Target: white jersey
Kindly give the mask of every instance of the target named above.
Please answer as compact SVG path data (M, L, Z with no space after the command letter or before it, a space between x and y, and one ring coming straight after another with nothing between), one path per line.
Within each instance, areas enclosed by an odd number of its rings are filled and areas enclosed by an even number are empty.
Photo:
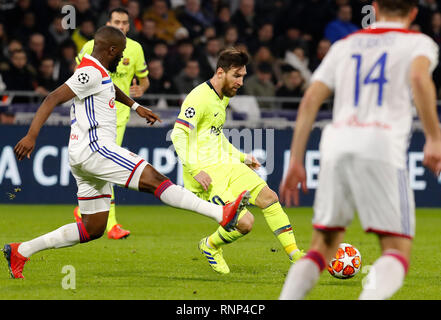
M65 82L77 96L73 100L71 111L71 131L69 145L69 161L71 165L75 165L87 159L92 153L97 151L106 143L115 143L116 137L116 122L115 89L113 83L108 73L98 60L87 54L86 54L74 74Z
M412 95L409 74L411 63L417 56L425 56L430 60L432 72L438 63L438 47L434 41L426 35L404 29L400 23L383 22L375 24L371 27L352 34L334 44L319 67L313 74L312 81L321 81L334 91L333 119L323 132L320 147L322 160L334 159L340 155L349 153L367 159L380 160L400 168L406 168L406 156L410 135L413 114Z

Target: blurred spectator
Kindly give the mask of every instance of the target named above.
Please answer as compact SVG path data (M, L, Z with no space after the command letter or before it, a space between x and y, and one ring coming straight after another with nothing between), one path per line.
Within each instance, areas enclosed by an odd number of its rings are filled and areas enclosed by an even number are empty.
M325 57L331 46L331 42L327 39L321 39L318 44L315 55L311 57L311 59L309 63L309 71L310 69L313 73L318 66L319 66L323 59Z
M40 65L38 69L38 74L36 78L36 87L35 92L45 96L49 94L49 93L57 88L58 84L54 77L54 70L55 62L52 57L43 57L41 61Z
M11 57L11 53L14 51L19 50L24 50L24 47L21 41L13 38L14 39L10 39L9 42L3 52L4 58L5 56L6 61L9 61Z
M224 35L228 26L232 23L230 21L231 17L231 13L230 9L228 5L223 5L219 7L214 23L214 26L216 30L216 34L219 35Z
M127 3L127 10L129 14L130 29L127 35L130 38L136 38L139 34L141 31L143 27L143 23L140 14L141 16L141 9L140 4L138 0L129 0Z
M187 61L185 67L179 74L179 75L174 78L174 83L177 89L179 94L187 94L195 87L200 84L204 80L200 76L199 62L194 59L190 59L192 60Z
M291 51L286 52L284 61L288 64L289 64L293 67L301 72L302 76L305 80L306 84L309 84L310 79L312 75L311 71L308 68L309 60L307 56L303 47L297 46L298 47L294 47Z
M182 25L188 30L190 39L196 40L203 35L205 29L212 26L212 22L205 12L201 8L201 0L185 0L185 6L178 8L176 11L177 18Z
M35 6L36 17L38 17L38 25L42 31L48 30L50 24L56 16L60 14L62 7L64 4L62 0L45 0L37 2L40 2L38 6ZM78 19L76 22L78 23Z
M59 57L55 63L54 78L60 83L64 83L73 73L75 69L76 65L75 58L77 54L77 47L75 43L70 39L68 39L60 45L59 52Z
M216 70L216 67L218 59L218 55L221 49L220 42L218 38L211 38L207 40L204 52L202 61L200 62L201 68L201 77L205 79L211 78Z
M147 94L178 94L178 91L173 81L170 77L164 73L164 67L161 60L156 58L149 61L149 74L150 86L148 90ZM167 101L169 105L177 106L179 102L172 100ZM150 105L156 105L158 99L148 101Z
M225 33L225 34L222 40L222 45L221 43L222 48L226 48L233 47L237 44L239 35L237 27L233 25L229 25L226 30Z
M95 32L95 27L93 19L87 17L83 19L83 20L79 26L73 33L71 37L75 44L78 52L79 51L80 51L85 44L85 43L94 38L93 37Z
M31 34L38 32L38 30L36 20L35 13L31 11L28 11L24 12L23 17L20 24L17 26L12 34L19 39L24 43L27 43Z
M285 55L286 51L293 47L293 46L300 45L303 41L301 38L301 32L299 28L293 24L287 27L284 34L278 36L275 42L274 48L276 57L283 58Z
M257 33L257 37L254 37L247 42L247 45L249 50L251 54L255 54L259 47L264 46L271 48L271 51L274 52L274 43L273 39L274 33L273 25L270 23L264 23L264 24L260 26Z
M326 26L325 31L325 37L333 43L338 40L343 38L349 34L354 32L360 29L350 21L352 21L352 10L351 6L347 5L343 5L339 7L337 15L337 19L333 20Z
M157 33L157 37L164 40L169 44L173 44L175 40L175 36L177 31L182 28L182 26L176 17L174 11L169 10L166 0L154 0L153 4L143 15L143 19L150 19L156 21Z
M83 21L88 20L92 20L95 24L96 22L97 16L93 10L91 8L90 1L88 0L76 0L72 3L74 3L75 9L76 21L77 25L80 25Z
M254 0L240 0L239 9L232 15L231 19L231 23L235 25L239 32L239 36L240 40L246 42L252 39L253 35L254 36L260 21L255 11L255 4Z
M169 55L169 50L167 44L164 40L160 40L154 45L153 50L153 57L160 59L164 64L165 61Z
M30 36L28 44L29 51L28 54L28 61L33 67L36 71L38 69L42 59L46 52L45 49L45 39L43 35L39 33L35 33Z
M6 33L5 31L4 24L0 22L0 63L6 61L6 56L5 52L7 49L8 38Z
M63 15L59 13L53 20L48 29L46 37L46 40L48 48L51 49L52 53L55 53L57 49L60 45L61 43L70 38L70 34L68 30L64 28L63 29L62 23Z
M262 63L267 63L272 66L271 67L271 76L272 74L271 80L272 80L274 84L280 77L280 72L279 68L278 63L275 58L272 54L270 48L266 46L263 46L259 47L256 53L252 57L252 61L250 65L249 72L249 74L254 74L258 68L258 66Z
M15 2L15 6L13 9L9 10L3 15L7 33L15 36L18 28L20 27L20 23L23 23L25 14L33 11L32 10L31 5L32 5L31 0L19 0Z
M109 15L112 10L118 8L122 7L122 5L121 0L109 0L105 11L100 13L98 20L98 24L95 26L98 28L106 24L109 18Z
M6 86L6 90L11 91L34 91L34 80L35 70L28 64L26 52L23 50L15 50L10 53L10 63L7 65L5 70L2 70L2 76L4 83ZM11 103L27 103L31 100L27 97L14 97Z
M244 94L259 97L274 97L276 89L272 81L272 65L266 62L262 62L257 68L256 73L247 78L246 79L244 85ZM270 108L273 106L271 102L263 101L259 101L259 108Z
M154 46L158 43L159 39L156 35L156 22L150 19L147 19L143 21L143 22L141 31L136 39L141 45L143 48L144 53L146 61L147 60L154 56Z
M191 40L187 39L182 39L177 44L176 51L168 56L166 60L165 69L168 74L176 75L180 73L184 68L189 60L195 57L195 48Z
M282 69L282 81L283 85L276 91L276 97L295 97L299 98L303 97L304 89L304 85L305 83L300 72L296 69L289 65L285 65ZM281 107L283 109L298 109L299 102L282 102Z

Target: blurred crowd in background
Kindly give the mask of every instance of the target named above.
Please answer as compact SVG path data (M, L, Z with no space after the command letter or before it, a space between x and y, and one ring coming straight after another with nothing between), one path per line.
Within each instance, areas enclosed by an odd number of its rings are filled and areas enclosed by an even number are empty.
M92 39L96 30L107 22L109 10L118 7L125 7L129 13L131 26L128 36L142 44L149 71L150 86L145 94L184 94L200 83L210 78L215 70L217 55L223 48L235 46L247 51L251 59L244 85L237 94L271 97L301 97L313 73L328 51L332 43L361 28L363 17L362 8L373 1L362 0L149 0L78 0L72 1L50 0L0 0L0 91L22 90L35 92L44 96L68 79L72 74L76 65L74 58L88 40ZM426 33L441 46L441 1L431 0L420 0L418 17L411 28ZM76 29L64 29L62 7L69 4L75 7L76 17ZM439 94L441 85L440 66L434 71L434 78ZM299 102L286 102L279 105L284 109L296 109ZM258 102L261 108L269 108L269 102ZM26 102L27 97L17 98L13 102Z

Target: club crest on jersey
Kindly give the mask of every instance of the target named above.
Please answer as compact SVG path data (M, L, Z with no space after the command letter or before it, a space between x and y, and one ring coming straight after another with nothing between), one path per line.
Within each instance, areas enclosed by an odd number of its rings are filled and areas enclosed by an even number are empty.
M88 74L84 73L80 73L78 76L78 81L83 84L84 84L88 83L90 78Z
M115 101L113 97L112 97L109 102L109 105L112 110L115 106Z
M122 61L123 65L129 65L130 61L130 59L128 58L124 58Z
M192 118L194 117L196 112L195 111L193 107L190 107L186 109L184 114L186 114L184 115L188 118Z

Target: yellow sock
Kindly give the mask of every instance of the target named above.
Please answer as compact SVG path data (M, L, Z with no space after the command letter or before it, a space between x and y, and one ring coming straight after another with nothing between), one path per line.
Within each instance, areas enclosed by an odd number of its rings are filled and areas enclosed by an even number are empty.
M211 248L216 249L219 247L233 242L244 236L245 235L236 230L228 232L224 228L220 226L213 234L208 237L208 244ZM239 215L238 220L240 220L247 211L248 210L243 210Z
M262 210L267 223L273 233L278 239L287 254L291 257L294 251L298 249L294 235L293 230L288 217L281 206L279 202L277 202L263 209Z
M114 189L112 186L112 192L111 203L108 217L106 231L109 232L112 228L113 226L117 224L116 215L115 202Z

